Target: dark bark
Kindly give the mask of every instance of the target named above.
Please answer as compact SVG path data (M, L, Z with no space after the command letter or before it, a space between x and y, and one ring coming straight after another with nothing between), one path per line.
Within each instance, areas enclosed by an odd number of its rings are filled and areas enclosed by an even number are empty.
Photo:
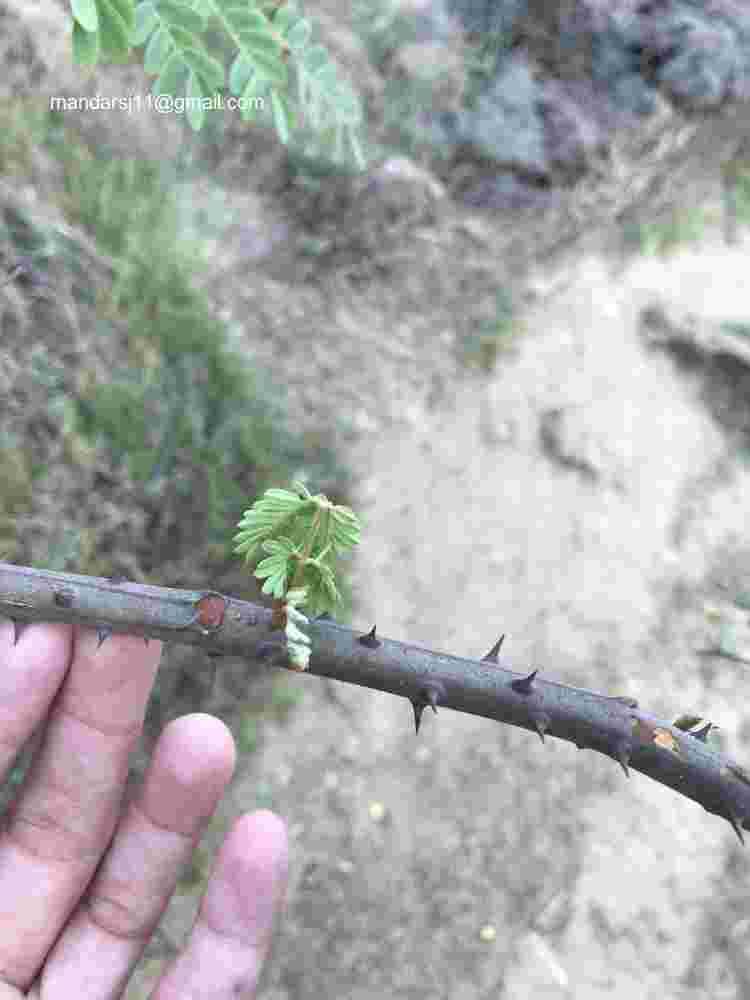
M630 766L699 803L707 810L728 820L744 844L742 829L750 829L750 775L735 761L705 744L705 733L696 736L641 709L634 698L602 694L540 678L538 670L517 672L499 652L502 638L480 661L464 658L377 636L376 627L362 635L323 616L310 622L307 628L313 647L307 672L407 697L413 704L417 731L424 707L446 707L503 722L546 736L567 739L580 749L592 749L616 759L628 777ZM203 647L210 656L241 655L256 663L260 671L270 666L290 667L286 656L285 615L281 601L273 610L210 591L189 591L0 563L0 613L14 620L14 639L18 639L18 622L63 622L96 628L102 644L114 631Z

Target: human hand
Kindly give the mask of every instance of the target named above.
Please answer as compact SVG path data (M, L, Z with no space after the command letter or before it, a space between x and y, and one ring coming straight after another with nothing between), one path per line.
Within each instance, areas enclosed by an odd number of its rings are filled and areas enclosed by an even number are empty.
M198 844L232 775L237 755L231 734L221 720L201 712L183 716L164 727L138 795L123 805L130 753L138 742L161 654L161 642L115 633L99 649L95 630L62 624L25 625L14 646L12 623L0 620L0 775L6 776L20 750L44 718L44 739L26 778L0 823L0 1000L16 1000L24 996L58 1000L120 998L171 897L183 867ZM152 1000L253 998L287 888L288 844L285 823L273 813L263 809L237 819L221 847L186 948L163 973Z

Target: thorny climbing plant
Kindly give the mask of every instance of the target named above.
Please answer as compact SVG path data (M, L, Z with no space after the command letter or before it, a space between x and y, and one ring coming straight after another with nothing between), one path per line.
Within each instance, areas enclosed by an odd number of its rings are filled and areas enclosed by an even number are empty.
M500 652L504 636L479 661L377 636L375 626L362 635L334 621L329 612L339 600L332 560L359 542L361 525L349 508L332 504L324 495L312 495L302 483L295 483L293 491L272 488L253 504L239 523L235 551L250 563L260 549L265 555L254 571L275 603L272 610L209 590L184 590L0 563L0 614L12 619L14 644L24 622L64 622L96 628L100 645L115 631L201 646L209 656L240 655L256 670L278 666L388 692L411 701L417 733L424 708L447 707L536 732L544 743L546 734L604 754L618 762L627 778L630 766L700 804L705 810L728 820L744 844L743 829L750 829L750 773L721 750L715 726L693 712L680 714L671 722L655 717L630 696L608 695L538 677L539 669L518 673Z
M302 482L294 482L296 493L281 489L270 489L246 511L238 525L235 553L245 555L246 564L250 564L260 545L269 555L259 563L253 575L265 581L261 591L276 598L277 620L284 624L290 663L294 669L305 670L309 665L310 639L300 626L308 625L309 620L299 609L303 606L313 615L330 613L341 598L336 586L333 570L327 562L357 544L360 540L361 524L350 508L332 503L322 494L312 495Z

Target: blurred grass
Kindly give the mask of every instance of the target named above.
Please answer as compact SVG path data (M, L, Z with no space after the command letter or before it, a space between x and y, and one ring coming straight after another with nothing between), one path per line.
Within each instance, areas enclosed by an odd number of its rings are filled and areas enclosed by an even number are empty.
M81 232L112 265L108 284L86 274L75 238L35 219L33 210L13 205L0 237L6 260L25 256L43 281L54 282L46 264L52 261L78 277L72 287L83 317L94 321L94 338L124 337L123 364L102 379L93 367L78 372L76 395L66 388L65 365L47 351L43 333L27 374L46 389L47 410L64 440L72 471L79 462L88 467L102 447L110 454L115 471L121 463L146 496L161 503L168 488L173 490L186 521L181 544L200 550L217 569L241 565L233 550L237 520L254 499L270 486L289 486L294 478L304 479L316 491L323 482L336 485L335 502L349 503L350 473L324 439L289 425L285 405L288 392L231 346L230 328L219 318L198 280L209 251L207 239L216 235L210 210L204 220L206 240L194 212L187 226L174 191L175 171L157 162L117 157L93 146L34 98L0 102L0 177L12 183L31 183L40 170L48 170L45 194L61 209L72 233ZM48 470L31 462L28 442L2 434L0 456L5 475L0 488L0 558L13 558L20 516L31 509L34 482ZM243 752L250 753L260 744L266 719L284 723L304 696L291 680L279 676L266 703L229 721ZM61 522L45 563L46 568L108 575L94 529L88 534ZM342 560L338 621L351 621L352 593L348 567ZM5 799L21 781L32 760L23 748L3 790ZM162 675L159 671L149 708L159 708ZM159 583L159 562L141 567L153 583ZM181 556L172 542L162 555L165 560ZM258 804L268 803L268 789L258 789Z

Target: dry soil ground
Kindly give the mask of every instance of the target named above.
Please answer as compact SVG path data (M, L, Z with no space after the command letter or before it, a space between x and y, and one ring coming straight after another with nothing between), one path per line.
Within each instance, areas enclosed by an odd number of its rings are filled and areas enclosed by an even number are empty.
M556 680L638 698L643 706L665 718L694 707L723 727L729 752L747 760L744 697L748 669L739 662L699 654L717 638L707 604L732 619L732 598L747 580L750 470L714 419L701 370L686 372L669 355L646 351L639 331L642 310L655 302L677 305L700 316L743 321L747 315L748 241L730 249L710 230L702 245L667 258L576 255L539 277L524 316L526 332L490 375L458 369L438 337L429 352L414 350L411 330L392 325L387 338L356 319L337 326L348 364L332 367L324 385L328 407L349 413L356 428L348 447L366 528L355 568L355 626L456 654L479 657L506 631L506 651L519 669L532 664ZM289 823L292 862L289 898L260 994L270 1000L328 997L352 1000L454 1000L556 998L735 996L747 979L746 946L750 916L747 861L729 825L634 770L629 781L610 759L551 738L544 746L528 733L448 710L426 714L417 737L408 700L301 675L305 698L289 727L276 730L235 783L228 813L247 808L261 779L271 786L274 806ZM176 941L189 928L195 908L177 898L165 917L164 930ZM264 357L280 379L289 380L290 353Z

